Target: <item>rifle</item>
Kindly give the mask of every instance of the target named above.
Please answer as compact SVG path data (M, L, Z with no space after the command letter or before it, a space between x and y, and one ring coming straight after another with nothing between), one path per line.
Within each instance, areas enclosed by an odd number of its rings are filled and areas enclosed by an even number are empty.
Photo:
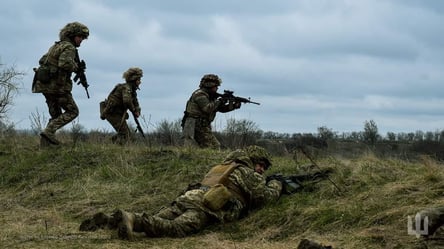
M260 105L260 103L251 101L250 98L246 98L235 96L233 95L234 91L226 90L225 89L223 94L217 93L216 94L217 97L220 97L227 100L235 102L244 103L250 103L258 105Z
M138 129L141 134L143 138L146 138L142 128L137 118L133 112L132 114L137 127L136 132Z
M88 84L87 79L85 74L86 64L84 60L80 60L79 55L77 49L76 50L76 62L78 66L78 70L74 73L76 74L74 78L73 79L75 83L76 81L78 85L81 84L85 89L88 99L90 98L88 90L89 85Z
M313 182L317 182L325 178L328 178L328 174L332 173L331 169L327 169L311 173L285 176L280 173L274 174L266 177L267 182L271 180L279 180L282 184L282 193L288 195L293 194L301 190L305 187L303 182L309 181Z

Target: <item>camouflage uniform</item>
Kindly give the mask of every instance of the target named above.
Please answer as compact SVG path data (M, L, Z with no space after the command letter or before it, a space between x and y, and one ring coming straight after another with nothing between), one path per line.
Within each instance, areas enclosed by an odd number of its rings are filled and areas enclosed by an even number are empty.
M255 172L254 167L258 160L265 160L270 166L269 154L261 147L253 146L245 149L232 152L222 164L214 167L206 176L201 184L197 184L197 187L193 188L176 198L172 205L162 210L158 213L152 216L145 214L142 215L127 213L121 210L113 215L114 221L112 222L119 230L119 236L122 238L130 238L131 232L143 232L149 237L181 237L195 233L209 225L216 222L227 222L237 220L248 214L249 211L260 207L267 203L275 201L279 198L282 188L281 182L274 180L267 182L264 176ZM206 202L206 195L218 184L212 185L205 185L213 181L213 183L222 182L230 194L219 209L215 209ZM89 230L86 225L91 220L86 220L81 225L80 230ZM220 171L214 170L215 168L224 169L231 169L228 171ZM214 179L225 179L220 181ZM268 156L263 159L263 155Z
M189 100L187 101L185 113L183 120L183 134L184 144L187 146L195 146L216 148L220 148L220 143L212 132L211 124L214 120L217 112L225 113L240 108L240 103L228 102L217 97L210 89L216 86L220 86L221 80L217 75L211 74L207 74L202 77L200 84L200 88L193 92Z
M55 132L76 118L79 114L79 110L71 94L72 86L71 75L78 70L78 66L77 62L78 57L78 53L74 39L75 36L80 36L86 39L89 35L89 29L84 25L77 22L69 23L61 30L59 35L60 41L56 42L39 61L40 67L36 71L36 76L42 68L46 69L46 79L35 77L32 88L32 93L42 93L45 97L49 112L51 117L45 129L40 135L54 144L60 143L55 138Z
M124 144L130 139L130 132L126 120L128 117L127 109L134 113L140 113L141 109L137 98L137 94L136 90L138 89L137 80L140 84L140 80L143 75L143 71L139 68L129 68L123 75L123 77L127 83L121 83L116 85L107 98L101 105L104 105L101 109L101 120L106 119L113 127L117 133L112 139L114 143Z

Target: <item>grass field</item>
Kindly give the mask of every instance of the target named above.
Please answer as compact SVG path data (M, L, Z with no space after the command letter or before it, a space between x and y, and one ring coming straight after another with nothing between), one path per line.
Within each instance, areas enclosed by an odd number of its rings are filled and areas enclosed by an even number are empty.
M337 157L315 158L321 168L329 167L335 170L330 179L340 188L340 193L328 179L308 187L304 190L293 195L281 197L279 201L254 212L240 221L226 224L217 224L195 235L185 238L147 238L142 235L132 242L119 240L114 231L82 232L78 230L81 221L99 211L110 213L117 208L135 212L154 213L164 205L168 205L190 182L198 182L212 165L223 160L229 151L219 151L196 149L192 150L178 147L150 148L143 145L134 145L123 147L105 143L96 144L90 143L67 144L58 148L39 149L38 137L1 137L0 159L0 248L231 248L235 249L248 248L295 248L303 237L338 248L440 248L444 241L439 238L426 242L407 233L407 218L424 208L444 204L444 183L443 164L424 156L418 161L406 161L390 158L377 158L369 152L356 159ZM272 158L274 165L267 174L281 172L285 174L295 174L306 169L310 161L303 158L296 164L290 155Z

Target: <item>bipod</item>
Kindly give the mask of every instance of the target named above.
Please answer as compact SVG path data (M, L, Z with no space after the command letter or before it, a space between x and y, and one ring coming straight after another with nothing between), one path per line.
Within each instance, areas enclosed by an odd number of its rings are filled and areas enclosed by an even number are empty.
M303 146L298 146L298 147L303 154L309 159L313 166L314 165L321 173L322 171L322 170L318 165L312 158L309 154L304 148ZM329 176L330 175L325 174L325 176L333 185L336 188L340 195L344 194L343 193L342 191L337 185Z

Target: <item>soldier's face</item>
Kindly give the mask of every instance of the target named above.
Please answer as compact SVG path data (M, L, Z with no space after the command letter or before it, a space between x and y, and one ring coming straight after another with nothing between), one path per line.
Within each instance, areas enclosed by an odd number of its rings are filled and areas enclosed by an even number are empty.
M84 39L84 37L80 36L75 36L74 38L74 42L76 47L80 47L81 44Z
M265 164L263 163L256 163L255 166L255 172L256 172L262 175L265 172L266 168Z

